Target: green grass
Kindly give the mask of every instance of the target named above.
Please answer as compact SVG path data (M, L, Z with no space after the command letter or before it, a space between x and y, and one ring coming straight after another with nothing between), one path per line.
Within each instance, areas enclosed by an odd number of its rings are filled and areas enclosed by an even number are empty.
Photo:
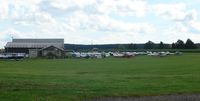
M31 60L31 59L20 61L0 61L0 100L7 101L77 101L85 99L83 98L114 97L123 97L146 96L156 95L175 94L181 94L200 93L200 54L194 54L185 54L181 56L172 56L160 58L161 57L140 56L129 59L110 58L104 59L76 59L54 60L45 60L39 59Z

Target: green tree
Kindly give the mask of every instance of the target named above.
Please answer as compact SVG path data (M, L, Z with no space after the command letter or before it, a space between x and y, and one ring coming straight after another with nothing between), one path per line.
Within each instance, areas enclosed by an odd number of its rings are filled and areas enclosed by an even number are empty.
M161 41L158 46L159 49L164 49L165 47L164 43Z
M149 42L145 43L144 48L147 49L151 49L155 48L155 43L151 41L147 41Z
M125 45L121 44L119 44L118 47L119 50L122 50L126 49Z
M175 48L178 49L184 49L185 47L184 41L183 41L179 39L175 44Z
M176 49L176 44L174 43L172 43L172 47L170 48L175 49Z
M186 49L196 49L197 47L193 41L189 39L187 39L185 46Z
M132 43L128 45L128 49L136 49L136 45Z

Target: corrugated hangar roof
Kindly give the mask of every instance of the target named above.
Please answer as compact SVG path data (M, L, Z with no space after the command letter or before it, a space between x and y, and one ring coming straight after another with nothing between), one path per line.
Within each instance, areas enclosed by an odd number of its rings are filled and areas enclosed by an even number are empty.
M12 42L8 42L5 47L8 48L42 48L50 46L55 46L56 47L63 48L63 44L59 43L20 43Z
M64 45L64 39L13 39L12 42L17 43L63 43Z
M42 48L50 46L56 46L54 47L64 48L64 39L13 39L12 42L8 42L5 47L8 48Z

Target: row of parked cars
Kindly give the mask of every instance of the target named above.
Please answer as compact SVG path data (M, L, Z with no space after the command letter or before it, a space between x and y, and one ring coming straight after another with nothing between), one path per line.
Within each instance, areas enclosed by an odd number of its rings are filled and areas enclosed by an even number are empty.
M25 53L4 53L0 54L0 59L13 59L18 60L19 59L23 59L27 56L26 55Z
M148 51L146 52L71 52L69 53L70 57L75 58L97 58L101 59L99 58L114 57L125 58L129 58L140 55L154 56L158 56L162 57L170 55L180 55L183 53L181 52L173 52L175 53L169 52L154 52ZM4 54L0 54L0 59L14 59L16 60L23 59L29 56L26 55L28 54L22 53L2 53Z
M180 55L183 53L181 52L173 52L175 53L169 52L154 52L149 51L145 52L70 52L71 57L74 58L99 58L112 57L110 56L115 57L120 57L129 58L140 55L156 56L165 57L163 56L174 55Z

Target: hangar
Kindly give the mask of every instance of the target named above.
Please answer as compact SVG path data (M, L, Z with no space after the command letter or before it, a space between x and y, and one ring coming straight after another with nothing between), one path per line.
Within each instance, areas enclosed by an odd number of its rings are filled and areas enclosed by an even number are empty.
M5 52L8 53L24 53L28 55L30 57L32 57L45 56L49 54L53 54L59 57L60 55L61 57L64 52L64 39L12 39L12 42L8 42L5 47Z

